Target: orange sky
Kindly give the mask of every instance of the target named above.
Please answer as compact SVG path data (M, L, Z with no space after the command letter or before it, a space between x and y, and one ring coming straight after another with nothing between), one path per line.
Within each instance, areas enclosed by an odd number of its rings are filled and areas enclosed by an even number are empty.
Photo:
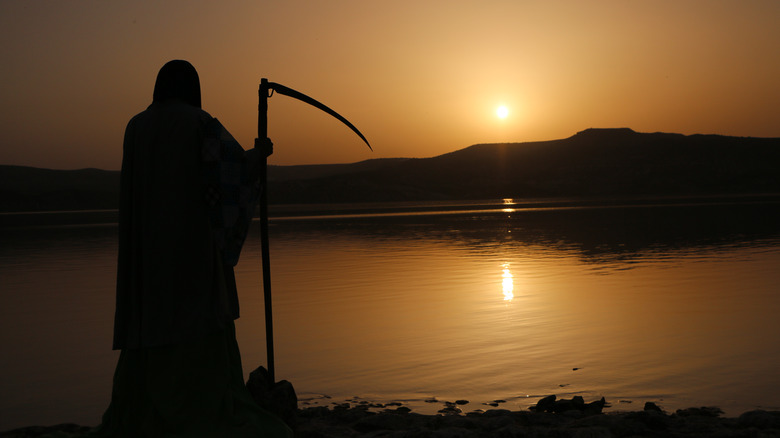
M219 119L246 148L256 136L257 85L263 76L319 99L352 121L368 138L375 150L372 154L350 130L325 114L282 95L269 100L269 135L276 145L271 164L338 163L385 157L429 157L485 142L562 139L589 127L629 127L642 132L708 133L780 138L780 2L775 0L533 1L450 0L234 1L44 1L4 0L0 4L0 163L66 169L90 167L120 169L122 135L128 119L149 105L157 71L169 59L189 59L200 73L204 108ZM494 112L501 103L510 109L509 117L501 121Z

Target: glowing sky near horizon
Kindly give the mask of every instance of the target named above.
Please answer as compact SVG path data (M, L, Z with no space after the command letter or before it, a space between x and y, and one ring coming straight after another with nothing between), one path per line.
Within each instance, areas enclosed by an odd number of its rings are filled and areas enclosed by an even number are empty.
M0 4L0 133L0 163L62 169L89 168L120 169L123 131L128 119L148 106L158 69L169 59L189 59L200 73L204 109L220 119L246 148L256 136L258 83L263 76L313 96L350 119L366 136L376 151L372 154L350 130L320 111L280 95L269 100L269 134L276 146L270 164L346 163L373 158L435 156L479 143L564 139L585 128L629 127L639 132L699 133L780 138L780 2L774 0L546 1L358 1L136 1L132 2L3 0ZM500 104L509 110L505 120L495 116Z

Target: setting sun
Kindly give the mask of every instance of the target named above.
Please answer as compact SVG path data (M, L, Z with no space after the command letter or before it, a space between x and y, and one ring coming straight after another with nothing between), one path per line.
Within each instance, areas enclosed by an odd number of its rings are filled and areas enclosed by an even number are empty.
M506 106L502 105L496 109L496 115L501 119L505 119L508 115L509 114L509 110Z

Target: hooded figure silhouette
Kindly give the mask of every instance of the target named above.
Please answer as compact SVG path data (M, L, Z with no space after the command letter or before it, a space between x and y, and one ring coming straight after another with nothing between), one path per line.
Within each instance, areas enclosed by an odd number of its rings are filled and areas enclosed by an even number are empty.
M114 348L121 351L114 377L111 402L93 436L132 437L228 437L291 436L291 431L281 420L257 406L244 384L240 355L235 334L234 320L239 317L238 299L233 271L246 235L260 188L258 183L264 157L273 152L270 141L246 152L214 117L202 110L199 75L188 61L174 60L164 65L158 74L151 106L131 119L125 131L121 177Z

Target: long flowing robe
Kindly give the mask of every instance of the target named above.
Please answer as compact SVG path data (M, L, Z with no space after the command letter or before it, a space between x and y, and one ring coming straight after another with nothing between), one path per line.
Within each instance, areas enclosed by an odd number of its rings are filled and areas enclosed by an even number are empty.
M154 104L129 121L125 134L121 177L117 289L114 336L114 350L166 345L198 337L225 328L227 322L239 317L238 300L232 268L237 259L251 214L253 183L241 177L243 151L222 126L205 111L178 101L168 101Z
M291 431L281 420L258 406L245 386L233 320L240 316L233 270L247 232L254 200L258 191L257 180L247 171L244 151L217 120L198 108L175 100L154 103L127 124L121 178L118 274L114 340L114 348L121 350L113 381L112 399L100 425L88 436L103 437L292 437Z

